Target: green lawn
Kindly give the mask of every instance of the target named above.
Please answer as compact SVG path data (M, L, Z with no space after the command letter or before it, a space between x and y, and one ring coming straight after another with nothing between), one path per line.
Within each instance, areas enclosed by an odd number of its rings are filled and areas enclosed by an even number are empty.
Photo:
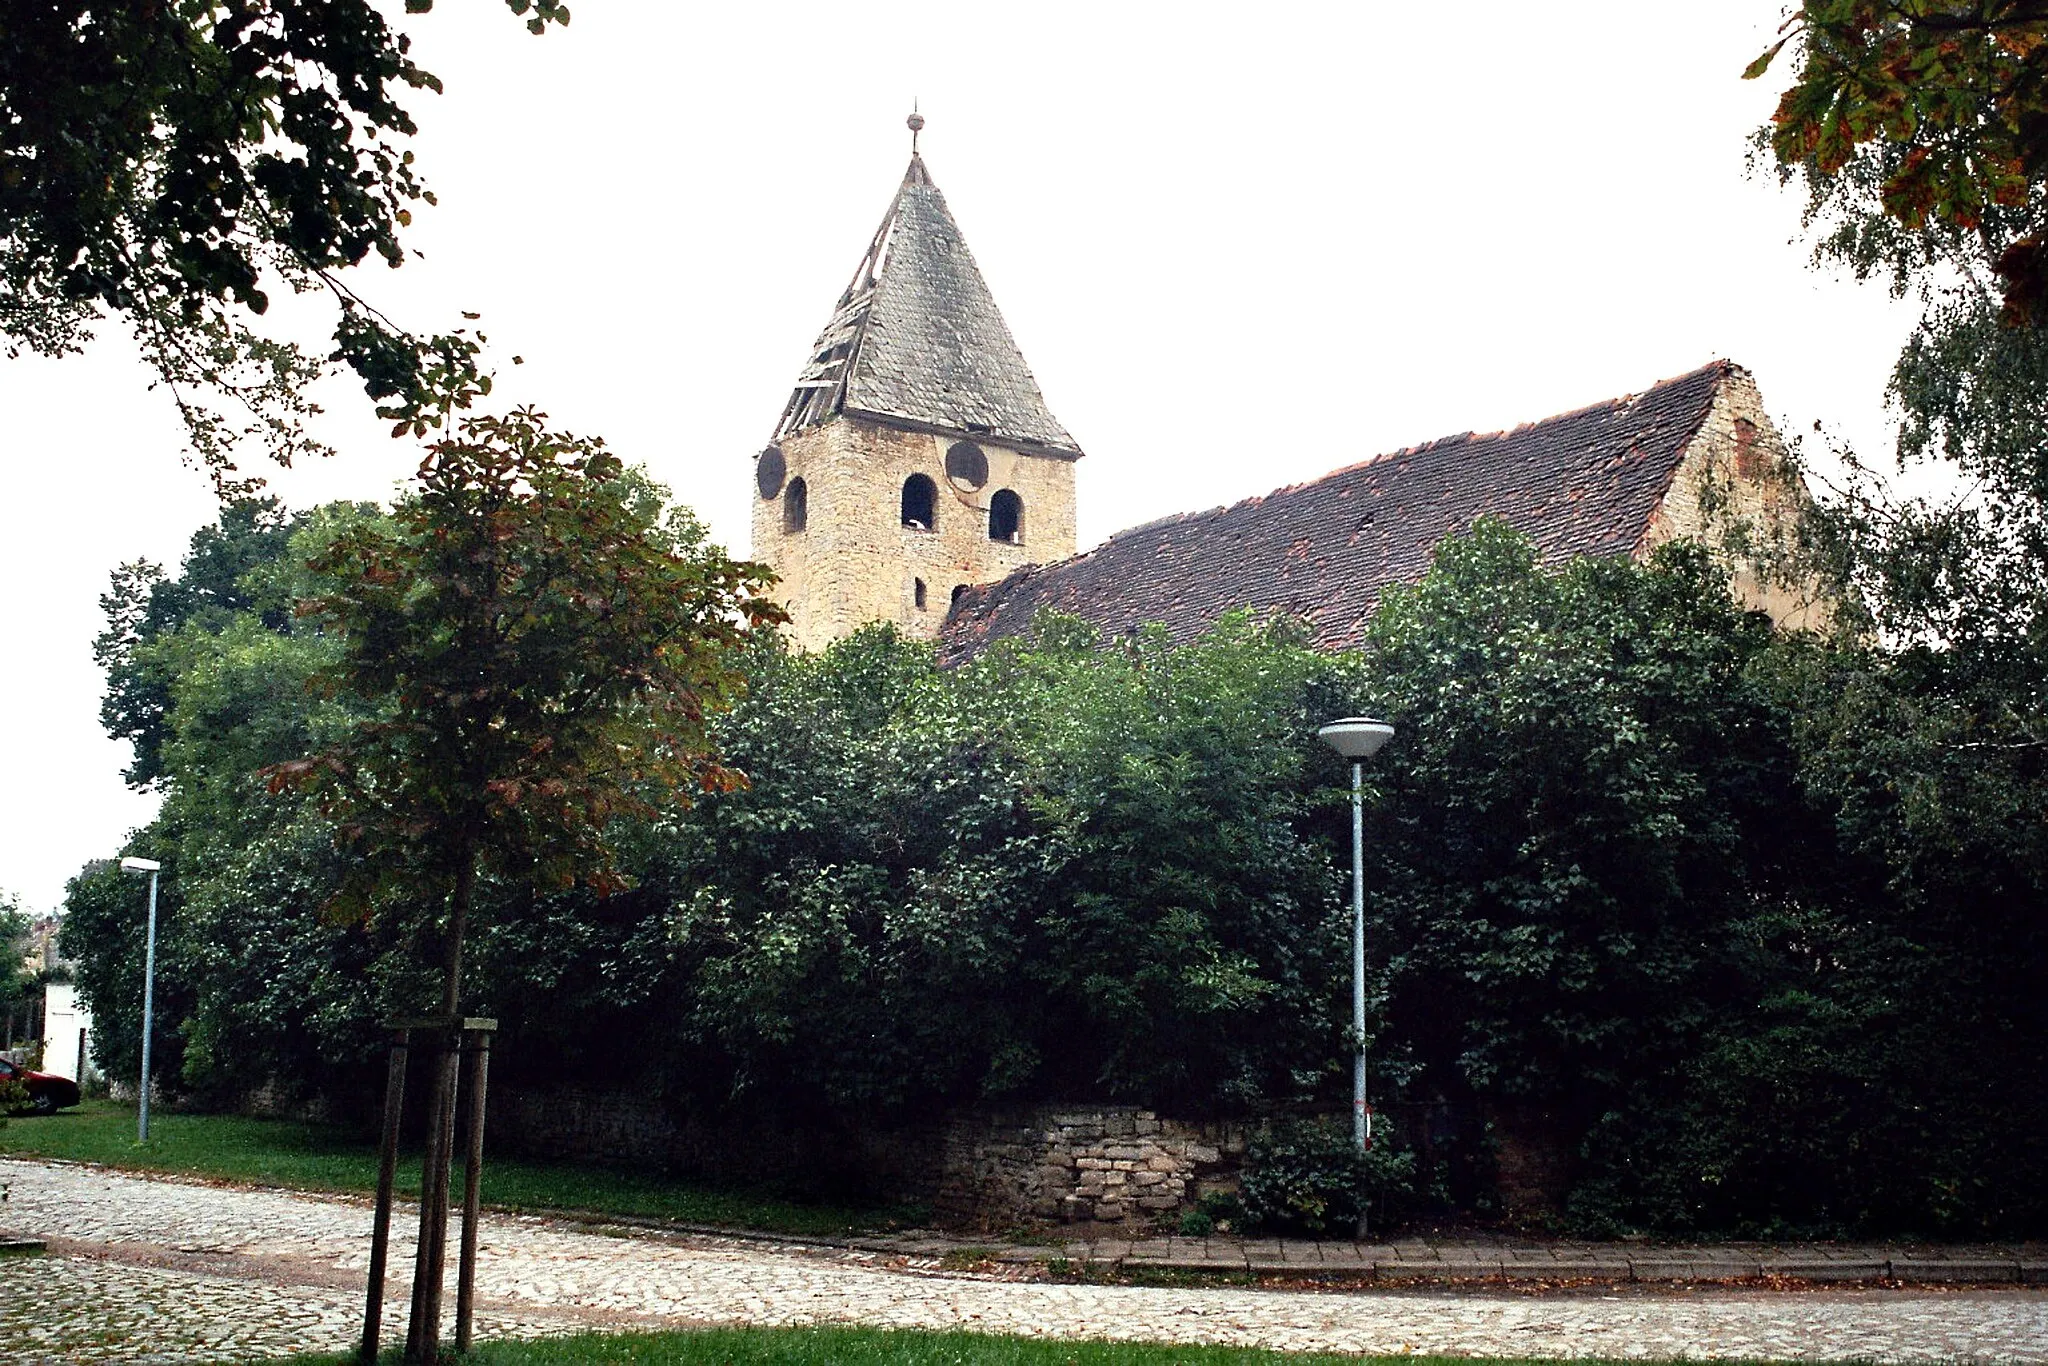
M134 1108L90 1099L78 1108L43 1117L18 1117L0 1127L0 1155L46 1157L316 1191L373 1192L376 1174L375 1150L358 1136L340 1128L234 1116L152 1113L150 1143L137 1146ZM653 1175L576 1163L548 1163L493 1159L486 1155L482 1198L493 1207L528 1210L575 1210L824 1237L913 1221L915 1210L861 1209L799 1203L758 1192L685 1183ZM401 1163L398 1184L402 1194L417 1194L420 1163L415 1153Z
M479 1345L464 1366L746 1366L1024 1366L1333 1366L1364 1362L1471 1366L1471 1359L1415 1356L1365 1357L1330 1354L1290 1354L1252 1349L1099 1342L1053 1341L964 1333L938 1333L825 1327L788 1329L726 1329L639 1335L592 1335L527 1343L497 1342ZM291 1366L351 1366L353 1359L339 1356L291 1357ZM1546 1359L1489 1359L1486 1366L1535 1366Z

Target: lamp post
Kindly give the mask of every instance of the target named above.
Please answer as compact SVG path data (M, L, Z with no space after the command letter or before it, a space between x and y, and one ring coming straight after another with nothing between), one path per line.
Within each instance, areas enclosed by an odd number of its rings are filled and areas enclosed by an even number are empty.
M1394 736L1392 725L1374 718L1352 717L1336 720L1319 728L1316 735L1352 764L1353 961L1353 1026L1356 1043L1353 1096L1355 1142L1362 1153L1370 1145L1370 1127L1366 1083L1366 987L1364 934L1363 837L1363 765Z
M153 989L158 881L161 862L135 857L123 857L120 867L126 872L149 874L149 886L142 1030L138 1122L138 1144L148 1140L151 1050L153 1027Z

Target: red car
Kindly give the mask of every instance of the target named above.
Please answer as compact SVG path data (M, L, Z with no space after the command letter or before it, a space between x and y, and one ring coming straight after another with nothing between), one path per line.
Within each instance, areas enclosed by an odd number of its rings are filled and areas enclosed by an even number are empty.
M50 1114L59 1109L79 1105L81 1097L80 1089L76 1081L56 1075L27 1069L0 1058L0 1084L20 1081L28 1090L30 1110L37 1114Z

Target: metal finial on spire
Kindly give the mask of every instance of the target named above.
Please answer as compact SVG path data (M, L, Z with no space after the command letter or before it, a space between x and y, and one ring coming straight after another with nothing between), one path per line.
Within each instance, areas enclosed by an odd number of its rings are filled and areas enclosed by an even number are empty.
M908 127L912 133L912 146L913 156L918 156L918 136L925 124L925 120L918 110L917 102L914 98L913 111L906 121Z

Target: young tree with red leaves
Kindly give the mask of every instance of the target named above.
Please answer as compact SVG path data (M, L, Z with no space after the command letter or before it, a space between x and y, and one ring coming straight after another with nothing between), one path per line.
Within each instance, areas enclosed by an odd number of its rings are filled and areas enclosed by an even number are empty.
M363 914L394 899L443 906L441 1013L459 1008L462 941L479 874L561 888L582 880L604 891L622 886L607 836L614 819L739 781L715 756L706 720L732 700L741 682L732 653L753 632L783 619L764 594L768 572L709 547L688 517L663 522L660 493L595 440L551 433L542 414L525 408L505 417L473 417L431 447L416 488L387 523L353 526L311 568L338 586L298 610L341 634L344 655L323 683L377 709L340 747L271 769L273 787L317 783L359 862L336 907Z
M582 881L604 892L625 885L608 838L618 817L647 815L742 781L718 760L707 722L738 694L737 647L784 617L762 594L771 579L765 568L727 558L684 513L663 519L661 493L595 441L551 432L543 414L524 408L506 416L470 416L430 447L415 488L385 521L348 527L310 567L334 587L298 610L341 637L340 659L318 680L327 690L353 695L368 713L335 747L269 768L272 790L306 786L318 793L354 862L332 905L345 914L396 914L439 943L439 1020L460 1013L463 950L480 877L558 889ZM453 1117L453 1058L445 1055L435 1081L435 1129L423 1186L420 1277L438 1287ZM424 1359L435 1357L436 1324L421 1338Z

